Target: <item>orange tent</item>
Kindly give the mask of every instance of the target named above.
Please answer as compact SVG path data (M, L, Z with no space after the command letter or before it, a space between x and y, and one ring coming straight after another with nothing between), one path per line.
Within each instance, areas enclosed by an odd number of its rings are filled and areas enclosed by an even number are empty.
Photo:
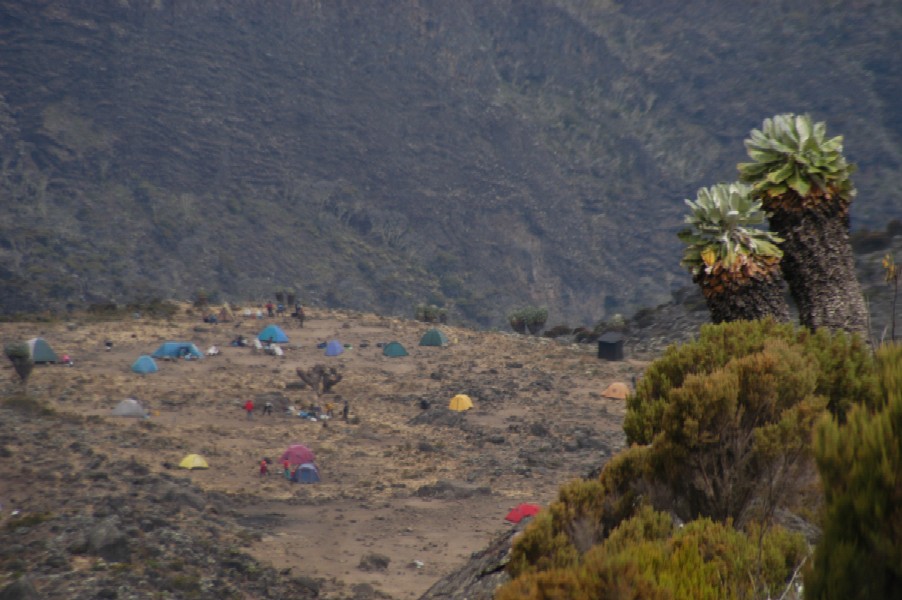
M619 382L614 382L607 387L602 393L602 396L606 398L617 399L625 399L630 393L630 389L625 383Z

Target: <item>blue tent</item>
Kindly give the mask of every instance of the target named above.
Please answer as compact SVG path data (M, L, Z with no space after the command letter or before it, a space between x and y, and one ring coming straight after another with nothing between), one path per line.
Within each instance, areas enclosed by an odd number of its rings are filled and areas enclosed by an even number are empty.
M292 475L291 481L299 483L317 483L321 481L316 466L312 463L304 463L299 466Z
M406 350L403 345L396 341L392 341L384 346L383 351L383 355L390 357L399 357L408 356L408 352Z
M203 358L202 354L194 344L189 342L164 342L151 356L154 358L180 358L189 356L193 358Z
M328 342L325 351L325 356L336 356L341 354L344 352L344 348L341 343L337 340L332 340Z
M272 343L288 343L289 339L282 329L276 325L272 324L262 330L257 337L261 342Z
M142 355L132 364L131 369L134 372L141 374L146 374L158 372L158 368L152 357L148 355Z

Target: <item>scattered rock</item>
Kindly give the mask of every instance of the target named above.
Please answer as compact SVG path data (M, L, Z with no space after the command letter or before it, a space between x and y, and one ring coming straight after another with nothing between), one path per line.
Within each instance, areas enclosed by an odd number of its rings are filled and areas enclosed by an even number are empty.
M390 558L384 555L376 553L371 553L363 556L358 565L358 569L365 571L385 571L390 563Z

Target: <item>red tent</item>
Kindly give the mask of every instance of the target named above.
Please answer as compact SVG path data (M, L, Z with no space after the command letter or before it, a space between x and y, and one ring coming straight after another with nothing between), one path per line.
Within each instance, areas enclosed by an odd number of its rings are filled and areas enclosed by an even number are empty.
M515 523L520 523L524 518L536 515L540 510L540 506L535 504L527 503L521 503L510 511L505 518L505 520Z
M288 447L279 460L281 462L288 460L290 464L298 465L308 463L315 463L315 455L310 449L303 445L299 444L295 444Z

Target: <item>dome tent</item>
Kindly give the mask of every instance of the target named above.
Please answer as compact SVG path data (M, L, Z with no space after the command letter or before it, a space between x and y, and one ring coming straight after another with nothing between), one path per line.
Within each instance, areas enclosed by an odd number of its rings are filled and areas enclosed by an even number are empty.
M39 337L28 340L27 343L32 360L35 364L52 363L56 363L60 361L57 355L48 343L42 338Z
M337 340L332 340L327 343L325 350L325 356L338 356L344 352L344 348L342 344Z
M614 382L607 387L601 394L603 397L613 399L626 399L630 392L629 388L625 383L619 382Z
M184 357L203 358L203 354L200 351L194 344L189 342L167 341L162 344L151 356L154 358L174 358L176 359Z
M147 416L147 413L138 401L132 398L125 398L112 410L111 415L116 416L138 418L143 418Z
M189 454L183 458L179 465L180 468L192 470L193 469L207 469L209 466L205 459L201 456L197 454Z
M422 346L436 346L440 347L449 345L449 341L446 335L438 329L433 328L427 331L420 340L419 345Z
M392 341L384 346L383 351L383 355L390 357L399 357L408 356L408 352L406 350L403 345L396 341Z
M279 326L272 324L262 330L257 337L261 342L268 343L289 343L289 338Z
M453 411L462 412L473 408L473 403L470 397L464 394L459 394L450 399L448 408Z
M156 373L159 369L152 357L148 355L142 355L131 365L131 370L136 373L143 374Z

